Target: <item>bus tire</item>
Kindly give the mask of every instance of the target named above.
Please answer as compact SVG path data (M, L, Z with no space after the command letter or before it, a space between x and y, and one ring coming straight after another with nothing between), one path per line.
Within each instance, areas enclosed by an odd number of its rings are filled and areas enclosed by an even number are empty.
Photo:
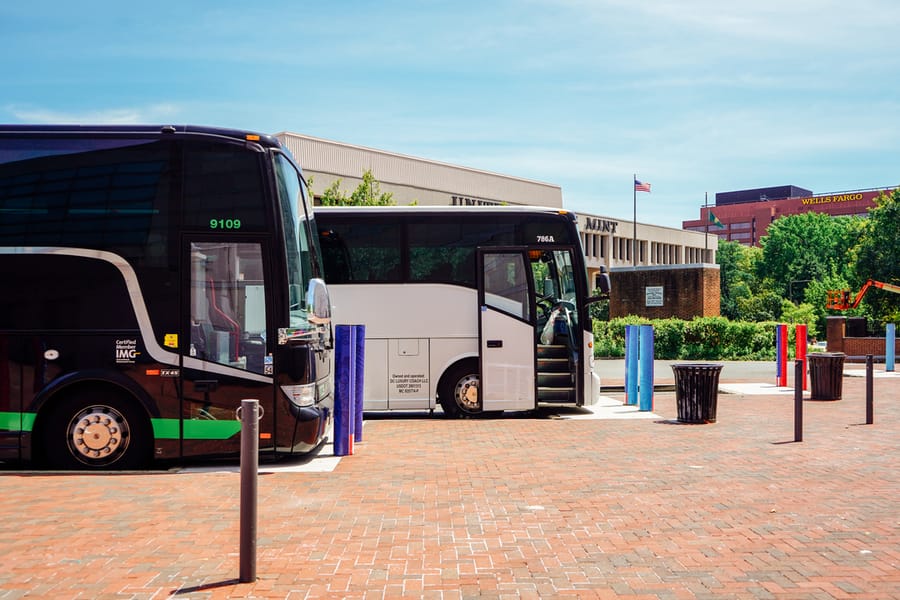
M42 439L48 467L67 470L131 470L146 467L150 459L153 445L152 430L149 420L141 406L123 392L91 386L65 395L48 416Z
M465 361L455 365L446 371L440 381L438 390L439 400L445 414L452 418L465 418L483 415L480 385L480 375L477 361Z

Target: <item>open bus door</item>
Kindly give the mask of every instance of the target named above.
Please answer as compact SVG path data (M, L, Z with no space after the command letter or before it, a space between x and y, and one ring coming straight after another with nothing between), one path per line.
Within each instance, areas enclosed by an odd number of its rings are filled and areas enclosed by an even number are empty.
M482 407L485 412L508 410L530 410L536 407L535 394L535 319L533 303L534 291L527 254L525 248L480 248L477 253L478 267L479 342Z

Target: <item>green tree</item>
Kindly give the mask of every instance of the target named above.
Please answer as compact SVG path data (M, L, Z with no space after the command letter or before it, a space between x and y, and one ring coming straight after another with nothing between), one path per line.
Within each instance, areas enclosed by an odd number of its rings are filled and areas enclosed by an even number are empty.
M770 289L763 289L757 293L738 299L738 312L740 316L740 320L760 322L765 321L775 321L781 318L783 307L783 297Z
M721 241L718 246L717 257L717 262L720 266L721 315L731 319L742 319L739 307L741 301L745 301L756 293L759 285L756 277L757 265L761 258L761 249L745 246L737 242Z
M856 254L855 273L859 284L869 279L900 285L900 188L889 194L882 194L876 201L876 207L869 210L869 217L863 225L862 234ZM877 290L870 290L864 300L870 315L875 320L882 323L900 321L900 294L896 294Z
M375 180L371 170L366 170L363 175L363 181L351 195L350 200L350 205L377 206L387 206L396 204L390 192L381 192L379 182Z
M824 213L808 212L779 218L770 225L766 235L760 241L763 251L758 273L760 277L770 278L773 286L772 291L793 301L801 300L806 284L830 276L847 274L852 257L852 250L856 246L861 228L861 220L855 217L832 217Z
M808 336L811 338L817 337L819 333L825 331L824 326L819 330L819 324L818 313L813 305L807 303L803 303L796 305L784 298L782 304L782 309L781 320L786 323L795 324L806 324L808 327Z
M396 204L391 192L381 192L379 182L375 179L371 170L366 170L363 174L361 183L349 196L341 189L342 179L337 179L324 191L320 198L322 206L390 206Z
M346 205L349 203L349 199L346 195L340 188L342 181L341 179L337 179L327 188L324 191L320 198L321 205L326 206L337 206Z

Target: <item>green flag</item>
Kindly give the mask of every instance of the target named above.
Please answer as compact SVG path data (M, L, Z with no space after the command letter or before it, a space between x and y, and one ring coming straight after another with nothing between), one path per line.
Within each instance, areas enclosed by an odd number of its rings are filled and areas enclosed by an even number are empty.
M708 212L709 223L716 226L720 228L725 228L725 224L720 221L718 217L716 217L712 211Z

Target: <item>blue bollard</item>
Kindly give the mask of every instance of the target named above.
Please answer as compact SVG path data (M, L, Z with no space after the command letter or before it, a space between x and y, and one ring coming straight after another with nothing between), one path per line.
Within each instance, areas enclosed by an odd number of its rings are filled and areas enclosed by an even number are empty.
M636 405L638 401L638 380L639 374L638 370L639 348L639 326L633 325L626 325L625 336L625 352L626 356L625 371L625 390L626 394L625 401L625 405Z
M363 442L364 385L365 343L365 325L353 325L355 354L354 377L354 411L355 417L354 442Z
M788 326L783 324L776 325L776 385L780 387L787 387L787 382L788 345Z
M653 411L654 369L654 331L652 325L641 325L639 331L639 360L640 364L639 371L640 375L639 380L639 411Z
M353 453L353 444L355 420L355 406L353 381L355 377L355 350L353 342L352 325L337 325L335 329L335 374L334 433L334 455L339 456L346 456Z
M886 350L885 354L886 364L885 368L886 372L892 372L895 370L896 338L896 328L895 324L891 323L886 325Z

